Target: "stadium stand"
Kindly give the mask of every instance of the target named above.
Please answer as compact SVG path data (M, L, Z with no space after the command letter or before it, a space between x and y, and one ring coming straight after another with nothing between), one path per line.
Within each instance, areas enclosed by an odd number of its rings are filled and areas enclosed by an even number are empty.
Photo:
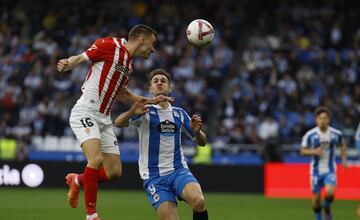
M68 74L58 73L55 65L58 59L82 52L100 37L110 35L124 36L129 27L141 22L153 27L159 32L159 42L156 53L147 60L135 60L135 71L129 83L130 90L138 94L147 95L146 73L155 68L161 67L170 71L174 77L173 94L177 104L191 113L201 113L214 147L230 152L245 148L244 155L252 157L262 151L257 146L270 137L278 140L279 144L297 146L304 132L314 125L313 109L320 104L328 106L332 114L332 124L343 131L350 147L354 146L354 136L360 117L360 78L359 74L360 38L360 19L355 11L360 2L321 1L320 8L312 1L269 1L258 3L251 1L205 1L162 1L111 1L79 0L75 5L72 1L49 1L44 4L40 1L5 1L1 8L0 25L0 138L11 137L24 144L30 149L44 151L79 151L68 123L69 111L80 94L80 88L87 73L88 64L81 65ZM185 29L189 21L199 17L208 19L216 29L215 39L209 47L197 49L187 43ZM136 142L136 130L116 130L120 141ZM112 115L125 110L128 106L116 105ZM61 2L62 8L56 7Z

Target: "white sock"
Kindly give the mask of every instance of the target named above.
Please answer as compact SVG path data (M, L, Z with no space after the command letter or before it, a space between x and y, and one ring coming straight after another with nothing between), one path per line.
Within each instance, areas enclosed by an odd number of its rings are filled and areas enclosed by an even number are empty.
M90 215L87 215L87 219L86 217L87 220L91 220L97 217L98 217L97 213L94 213Z
M76 185L80 187L81 186L78 181L78 174L77 174L74 181Z

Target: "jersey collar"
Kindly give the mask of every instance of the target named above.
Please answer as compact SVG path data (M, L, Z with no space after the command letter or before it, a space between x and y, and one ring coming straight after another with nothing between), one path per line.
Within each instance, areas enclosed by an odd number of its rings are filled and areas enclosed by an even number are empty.
M327 131L325 133L321 131L319 127L315 127L317 128L317 132L320 134L329 134L330 132L330 126L328 126Z
M132 56L126 48L125 45L127 42L128 41L124 38L121 38L120 41L120 43L128 55L128 59L132 59Z
M172 108L171 104L169 102L169 104L168 108L164 109L159 105L151 105L154 107L161 110L171 110Z

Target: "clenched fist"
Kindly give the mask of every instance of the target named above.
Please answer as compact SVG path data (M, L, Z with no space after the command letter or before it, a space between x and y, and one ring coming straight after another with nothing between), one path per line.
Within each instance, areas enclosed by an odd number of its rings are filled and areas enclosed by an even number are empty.
M59 59L57 66L57 70L60 72L65 72L71 69L69 68L70 66L68 59L61 59L60 61Z

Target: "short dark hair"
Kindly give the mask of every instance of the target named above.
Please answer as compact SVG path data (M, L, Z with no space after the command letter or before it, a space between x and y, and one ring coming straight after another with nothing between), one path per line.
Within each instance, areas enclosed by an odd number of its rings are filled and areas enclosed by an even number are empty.
M315 111L315 115L318 116L323 113L325 113L329 116L330 116L330 112L328 108L324 106L321 106L317 107Z
M129 39L135 39L139 37L139 36L143 34L143 35L147 35L154 34L156 38L157 36L157 32L155 30L148 26L143 24L138 24L131 28L128 35Z
M169 73L165 70L160 68L158 69L152 70L149 75L149 84L151 84L151 82L154 76L158 75L162 75L166 77L168 80L170 85L171 81L171 77L170 73Z

